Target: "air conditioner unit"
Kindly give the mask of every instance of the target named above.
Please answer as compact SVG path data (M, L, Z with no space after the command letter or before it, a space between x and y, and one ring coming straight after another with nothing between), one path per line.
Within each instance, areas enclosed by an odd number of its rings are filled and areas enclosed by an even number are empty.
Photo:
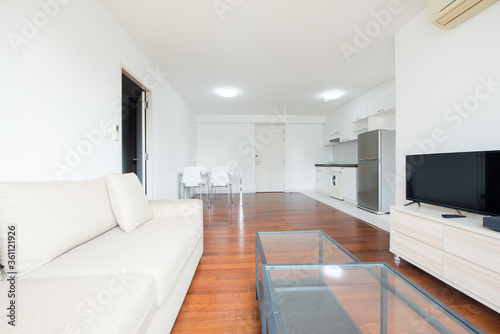
M499 0L428 0L428 10L431 22L436 25L442 28L454 28L479 13Z

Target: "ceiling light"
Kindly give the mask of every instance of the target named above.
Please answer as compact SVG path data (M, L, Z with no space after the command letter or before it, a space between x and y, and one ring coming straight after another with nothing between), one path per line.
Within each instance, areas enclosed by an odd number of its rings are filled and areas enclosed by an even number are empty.
M238 91L236 89L232 88L222 88L217 91L217 93L222 97L231 98L236 96L238 93Z
M336 91L330 91L322 94L323 101L326 102L340 98L343 94L342 92Z

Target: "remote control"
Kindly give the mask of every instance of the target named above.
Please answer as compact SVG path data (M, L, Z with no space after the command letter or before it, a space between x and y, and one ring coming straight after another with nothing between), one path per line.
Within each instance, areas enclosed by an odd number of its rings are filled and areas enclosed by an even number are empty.
M445 218L463 218L467 217L465 215L453 214L442 214L442 217Z

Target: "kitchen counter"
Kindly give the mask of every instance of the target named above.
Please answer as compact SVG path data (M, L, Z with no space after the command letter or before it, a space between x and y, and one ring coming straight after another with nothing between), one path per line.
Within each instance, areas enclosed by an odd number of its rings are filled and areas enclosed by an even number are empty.
M315 164L315 167L358 167L358 165L356 164Z

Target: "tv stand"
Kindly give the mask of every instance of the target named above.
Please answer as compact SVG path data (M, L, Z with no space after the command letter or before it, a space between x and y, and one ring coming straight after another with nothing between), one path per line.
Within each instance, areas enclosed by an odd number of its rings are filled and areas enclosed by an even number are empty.
M498 254L500 250L500 233L491 230L482 226L482 216L471 215L460 219L445 219L440 216L446 208L427 206L391 206L390 251L395 255L409 262L498 312L500 312L500 258Z
M417 201L414 201L410 202L406 204L403 205L405 206L409 206L413 204L418 204L418 206L421 206L421 203Z

